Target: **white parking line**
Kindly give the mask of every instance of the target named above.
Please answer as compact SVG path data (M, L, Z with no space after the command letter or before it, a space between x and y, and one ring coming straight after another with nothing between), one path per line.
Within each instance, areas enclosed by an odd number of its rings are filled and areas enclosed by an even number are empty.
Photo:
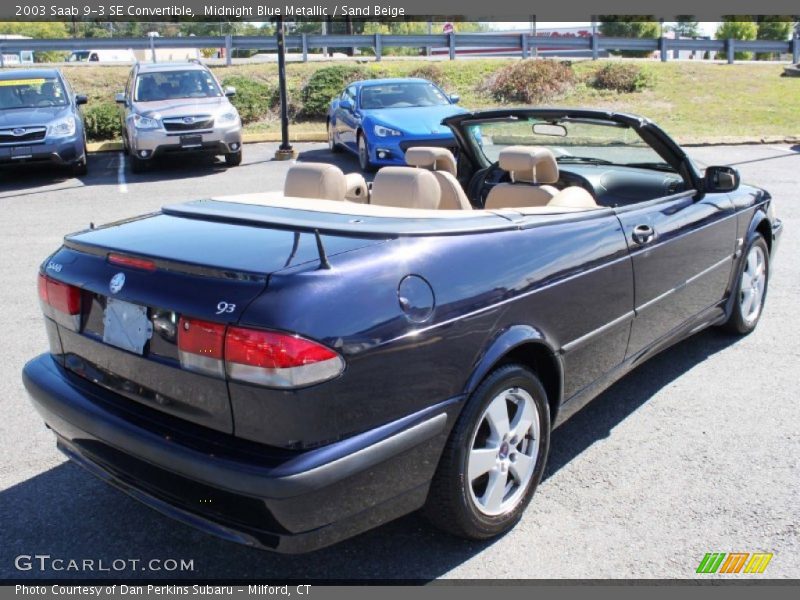
M125 177L125 160L123 154L119 152L118 157L118 166L117 170L118 188L119 193L123 194L128 192L127 184Z

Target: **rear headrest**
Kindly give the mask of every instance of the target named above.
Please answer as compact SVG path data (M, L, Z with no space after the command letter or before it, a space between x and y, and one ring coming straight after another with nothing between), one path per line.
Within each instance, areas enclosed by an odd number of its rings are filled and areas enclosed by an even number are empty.
M539 184L549 184L556 183L559 178L558 167L554 156L548 148L527 146L509 146L499 152L499 164L500 168L510 173L513 182L525 182Z
M384 167L378 171L373 182L370 203L374 205L378 205L422 209L437 209L440 202L441 190L438 182L432 173L426 170L407 167Z
M298 163L290 168L287 174L284 187L284 195L290 197L315 198L333 200L344 200L347 189L347 184L344 173L337 167L333 165L320 163Z
M457 175L457 170L455 158L451 152L445 148L433 147L412 147L407 150L405 154L405 159L408 164L412 166L440 171L446 171L455 176Z

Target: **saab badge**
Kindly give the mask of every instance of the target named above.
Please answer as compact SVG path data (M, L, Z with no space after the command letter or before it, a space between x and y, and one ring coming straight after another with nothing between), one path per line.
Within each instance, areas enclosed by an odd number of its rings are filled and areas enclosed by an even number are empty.
M117 294L123 287L125 283L125 273L119 272L112 277L109 284L109 289L112 294Z

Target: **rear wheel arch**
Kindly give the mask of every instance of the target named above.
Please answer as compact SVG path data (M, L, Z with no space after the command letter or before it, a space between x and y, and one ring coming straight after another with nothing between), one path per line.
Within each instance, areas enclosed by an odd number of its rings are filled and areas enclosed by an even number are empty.
M555 423L563 392L563 366L559 357L552 346L538 330L529 326L519 325L508 329L495 339L484 353L477 365L473 370L464 390L466 394L472 393L488 375L496 369L508 364L519 364L532 370L540 379L547 395L551 418L551 423Z

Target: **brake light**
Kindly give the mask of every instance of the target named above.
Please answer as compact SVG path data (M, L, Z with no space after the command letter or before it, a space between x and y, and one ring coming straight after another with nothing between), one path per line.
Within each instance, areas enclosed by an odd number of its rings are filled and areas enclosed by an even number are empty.
M38 292L45 314L61 324L74 330L79 330L81 309L81 290L76 287L53 279L40 273L38 277Z
M156 266L155 261L112 253L107 257L110 264L126 267L134 268L152 272L156 270Z
M223 359L223 355L226 325L195 319L181 317L179 321L178 334L178 346L181 365L188 370L221 377L225 376Z
M296 335L226 325L183 317L179 321L178 344L181 365L188 370L210 375L272 387L291 388L314 384L336 377L343 371L345 363L339 354L327 347Z

